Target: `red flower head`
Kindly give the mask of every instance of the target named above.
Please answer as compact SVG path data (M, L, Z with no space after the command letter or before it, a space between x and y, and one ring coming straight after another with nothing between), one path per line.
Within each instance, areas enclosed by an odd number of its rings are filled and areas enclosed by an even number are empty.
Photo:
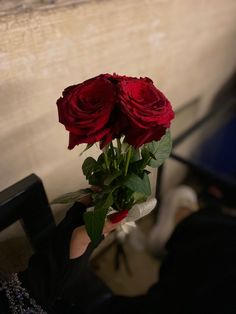
M103 75L101 75L88 80L80 84L68 87L63 91L63 96L57 100L58 111L59 113L59 122L61 122L70 133L68 149L73 149L77 145L81 143L87 143L91 144L101 140L103 146L110 142L113 138L110 121L111 117L117 98L116 86Z
M61 98L57 102L60 122L65 125L66 129L70 132L69 143L69 150L81 143L85 143L92 144L99 141L101 148L112 141L112 139L125 135L126 141L131 145L137 148L153 140L158 141L165 133L166 129L170 127L170 121L175 117L169 101L153 84L152 80L148 78L136 78L118 75L103 74L77 85L71 86L65 89Z
M127 127L123 132L124 132L127 142L131 145L137 148L144 144L154 140L157 141L165 134L166 129L170 127L170 122L175 117L170 103L163 93L154 86L152 80L148 78L127 78L120 81L119 86L120 87L119 94L121 106L122 119L126 121Z

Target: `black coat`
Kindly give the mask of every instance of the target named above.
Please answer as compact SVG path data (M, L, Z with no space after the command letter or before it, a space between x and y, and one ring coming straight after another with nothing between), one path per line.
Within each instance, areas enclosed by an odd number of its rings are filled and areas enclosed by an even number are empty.
M27 270L19 275L21 280L32 296L48 313L65 314L79 313L102 314L158 313L169 314L236 314L236 218L211 209L203 209L183 220L178 226L166 246L167 253L163 261L158 282L152 287L146 295L135 297L125 297L113 296L110 290L98 279L89 266L88 259L93 249L91 244L84 255L74 260L69 260L69 246L72 230L83 223L82 214L86 208L77 202L68 212L63 221L59 224L53 237L43 250L34 255L31 259Z

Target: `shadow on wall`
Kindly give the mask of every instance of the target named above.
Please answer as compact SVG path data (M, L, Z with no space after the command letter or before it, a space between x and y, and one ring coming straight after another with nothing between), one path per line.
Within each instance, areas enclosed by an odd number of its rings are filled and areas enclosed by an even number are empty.
M216 108L224 105L226 102L235 100L236 98L236 68L235 70L233 73L233 74L226 82L216 94L214 98L213 99L211 107L210 105L210 110L212 110L214 106Z
M190 156L185 159L191 163L184 181L185 184L193 186L194 189L197 190L203 207L209 206L213 208L235 208L236 204L235 196L236 186L236 148L235 144L236 124L236 71L218 92L212 102L210 109L205 118L204 123L201 119L196 129L200 136L200 141ZM188 133L186 138L194 138ZM178 153L181 155L181 151Z
M185 158L189 159L190 155L196 154L195 150L204 139L214 131L215 120L210 118L213 114L223 109L223 111L227 111L225 108L231 103L230 107L235 109L236 99L236 70L234 73L217 92L210 105L206 115L196 120L198 114L198 110L201 104L201 97L197 97L176 111L176 116L172 126L173 142L173 148L172 153L174 153ZM159 179L161 182L157 181L157 194L161 195L163 193L184 181L189 169L183 162L176 162L176 159L171 158L165 163L164 172ZM231 141L232 145L236 140L232 139L233 133L229 137L227 134L227 142ZM206 119L204 123L205 127L199 127L199 122ZM225 122L224 117L218 114L220 121ZM232 161L234 167L235 162L232 158L228 158ZM229 157L234 154L229 151L228 154ZM221 152L221 157L224 158L225 154ZM221 163L227 163L227 160L222 160ZM230 144L228 148L232 148ZM207 151L205 155L209 155ZM214 157L214 151L212 156Z

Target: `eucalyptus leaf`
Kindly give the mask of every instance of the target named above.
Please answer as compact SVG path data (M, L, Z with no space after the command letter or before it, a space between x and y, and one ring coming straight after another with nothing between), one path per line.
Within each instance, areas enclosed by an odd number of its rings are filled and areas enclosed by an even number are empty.
M59 204L57 203L64 204L73 203L80 200L83 197L92 193L92 190L90 189L80 189L80 190L73 192L67 193L63 195L60 196L52 201L51 204Z

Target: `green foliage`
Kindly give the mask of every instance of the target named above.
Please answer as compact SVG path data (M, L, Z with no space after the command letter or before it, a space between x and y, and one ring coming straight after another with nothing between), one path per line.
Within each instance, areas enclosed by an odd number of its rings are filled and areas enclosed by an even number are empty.
M92 242L95 244L101 239L102 232L104 225L105 220L107 213L107 209L106 209L100 208L102 209L96 209L92 211L85 212L84 215L84 219L87 232Z
M141 178L137 175L134 173L130 173L126 178L123 183L123 185L127 187L134 192L139 192L147 196L149 196L151 193L151 189L148 175L145 173L143 174L143 178Z
M111 183L123 173L119 170L115 171L114 173L108 174L104 181L104 185L108 185L113 184Z
M97 201L95 205L95 209L104 209L108 210L111 205L112 207L113 202L113 198L112 191L107 191L109 192L104 191L99 194L98 195Z
M90 179L89 178L94 171L95 167L96 169L97 164L96 160L94 158L90 157L89 157L87 158L86 158L82 166L83 173L86 177L86 179Z
M158 142L152 141L151 143L145 144L143 150L142 150L145 155L149 154L150 157L147 164L153 168L157 168L163 164L164 162L169 156L171 152L172 147L172 143L170 131L168 130L164 136Z
M85 223L88 234L93 242L97 242L101 236L106 216L110 207L118 211L129 209L135 204L146 200L151 194L151 188L149 178L149 171L146 170L147 166L156 168L163 164L165 160L169 155L171 150L171 138L169 129L164 136L157 142L154 141L144 145L139 149L135 149L125 142L121 143L120 139L117 140L117 148L111 143L107 145L96 161L93 157L86 158L82 166L83 172L90 185L95 185L101 187L101 192L95 192L89 189L82 190L67 194L53 201L66 203L69 201L76 201L86 194L90 193L93 199L94 211L86 212L84 216ZM88 145L85 150L90 147Z

